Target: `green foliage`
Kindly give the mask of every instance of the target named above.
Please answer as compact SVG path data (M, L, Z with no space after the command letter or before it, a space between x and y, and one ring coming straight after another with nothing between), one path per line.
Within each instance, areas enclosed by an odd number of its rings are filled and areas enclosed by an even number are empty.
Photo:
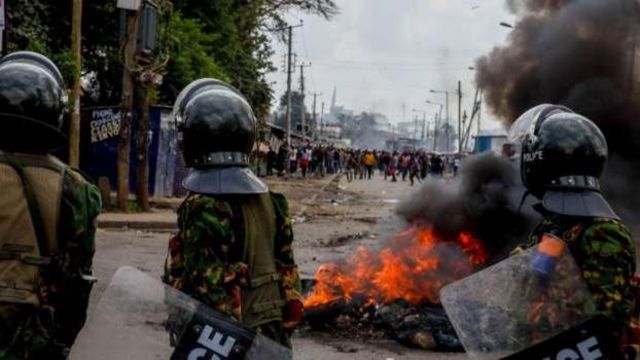
M74 77L75 72L80 71L77 65L72 53L67 49L66 49L50 55L51 60L57 65L64 77L66 84L72 84Z
M170 0L155 0L161 11L158 39L157 59L169 59L163 84L157 97L163 102L172 103L177 92L190 81L206 76L217 77L228 81L239 89L249 100L259 118L264 118L268 113L273 92L264 75L275 69L269 59L273 52L267 34L285 25L284 14L290 11L299 10L329 19L338 12L334 0L175 0L172 5L176 11L173 15L167 10L171 5ZM92 76L95 95L83 97L83 106L119 104L122 78L121 47L119 36L119 11L116 7L116 1L85 1L83 8L83 53L82 74ZM76 70L69 53L70 42L72 1L28 0L11 0L7 12L9 51L28 49L40 52L50 57L60 66L65 78L70 79Z
M167 73L161 89L161 99L168 103L173 101L182 88L195 79L206 77L211 77L226 81L230 81L228 77L209 51L220 40L220 35L215 33L204 33L202 24L193 19L183 18L180 12L175 12L171 19L172 34L171 39L171 60L168 65Z
M298 91L293 90L291 93L291 122L292 130L297 132L301 131L302 117L302 111L304 110L306 122L308 126L312 121L312 116L309 112L304 102L304 96ZM278 113L275 124L286 129L286 110L287 98L286 93L281 96L279 106Z
M269 111L270 102L273 94L265 75L275 69L269 59L273 53L266 32L282 27L284 23L283 17L286 12L296 9L330 18L338 11L333 0L202 0L198 1L188 0L176 0L175 7L187 17L201 19L204 31L211 33L219 33L220 37L211 49L211 53L229 77L231 84L238 88L248 99L259 119L266 117Z

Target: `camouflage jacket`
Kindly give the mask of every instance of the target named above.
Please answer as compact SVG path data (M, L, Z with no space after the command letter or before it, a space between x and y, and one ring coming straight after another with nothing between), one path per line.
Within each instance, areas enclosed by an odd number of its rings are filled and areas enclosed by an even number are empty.
M99 189L77 172L67 168L63 177L58 230L58 239L62 253L52 254L53 264L43 268L40 293L44 306L40 309L23 308L23 306L0 305L0 360L17 359L52 359L65 358L68 351L85 322L92 282L92 265L95 249L96 219L102 207L101 197ZM6 321L5 316L12 320L18 321Z
M191 193L182 204L178 211L178 219L179 233L170 240L168 257L166 262L164 281L170 285L206 304L241 321L241 289L249 284L249 268L241 260L242 245L234 226L241 216L228 198ZM276 235L274 252L277 270L281 277L281 291L286 301L302 301L301 284L296 263L294 259L292 245L294 239L287 201L282 195L271 193L276 213Z
M598 312L608 318L621 333L628 331L636 301L631 281L636 269L635 260L635 243L629 230L619 220L600 218L582 218L562 216L554 214L543 213L544 219L533 231L526 246L532 246L538 243L545 233L553 234L563 239L567 244L569 249L577 264L588 287L594 298Z

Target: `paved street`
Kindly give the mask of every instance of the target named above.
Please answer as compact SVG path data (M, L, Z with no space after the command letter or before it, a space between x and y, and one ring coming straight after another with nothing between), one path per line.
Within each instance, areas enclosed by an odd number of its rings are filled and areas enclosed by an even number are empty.
M309 279L321 263L347 257L360 245L374 247L404 225L393 213L394 205L402 198L410 194L411 188L408 183L400 182L396 183L386 182L377 176L370 181L362 180L334 182L309 180L296 180L294 184L283 181L270 181L271 188L289 194L295 222L294 228L296 239L295 249L302 276ZM118 267L126 265L134 266L159 279L166 254L166 246L169 233L165 232L156 233L137 230L100 230L98 234L95 270L100 280L93 294L92 308L106 287L108 280ZM297 333L294 338L295 359L464 359L462 354L449 355L409 349L389 340L363 343L351 339L337 338L328 333ZM327 186L325 191L321 191L323 184Z

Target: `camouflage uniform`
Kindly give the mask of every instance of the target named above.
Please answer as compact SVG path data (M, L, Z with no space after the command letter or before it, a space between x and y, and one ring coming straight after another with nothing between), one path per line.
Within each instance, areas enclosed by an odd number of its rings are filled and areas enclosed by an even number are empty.
M183 203L178 212L179 233L171 239L169 246L169 255L165 269L165 282L217 310L227 314L242 322L243 309L241 308L243 291L250 282L248 265L242 261L242 231L240 221L243 215L236 206L232 195L207 195L191 193ZM274 254L277 271L281 277L280 290L286 302L301 301L301 285L292 250L293 232L286 199L281 194L269 193L276 211L276 233ZM283 321L274 321L254 327L253 330L266 336L290 348L289 336L297 322L288 322L286 314Z
M0 359L59 359L66 358L68 351L86 320L86 315L92 283L92 264L95 248L96 218L101 208L101 199L99 189L78 173L68 168L63 175L57 240L61 251L50 255L52 260L51 264L42 267L39 291L38 295L41 302L40 309L35 309L27 305L0 304Z
M553 234L563 239L566 243L579 268L586 283L595 300L597 312L603 315L610 320L614 327L617 337L623 340L629 335L630 324L637 323L634 310L636 305L635 293L631 281L635 271L635 243L629 230L618 220L607 218L594 218L562 216L543 212L544 220L532 231L527 247L536 245L546 233Z

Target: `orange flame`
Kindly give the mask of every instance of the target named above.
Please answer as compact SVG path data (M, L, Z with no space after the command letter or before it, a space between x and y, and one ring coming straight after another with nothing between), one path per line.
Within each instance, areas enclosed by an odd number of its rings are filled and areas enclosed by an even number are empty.
M470 274L476 266L485 263L489 257L481 242L468 233L464 232L459 234L455 242L443 242L436 237L431 227L412 226L392 239L390 243L378 253L360 246L350 259L343 263L327 263L320 266L315 275L316 285L304 301L305 307L311 308L338 301L350 302L354 296L364 296L369 305L376 303L388 303L398 299L417 304L427 301L434 303L439 302L439 290L443 286Z

